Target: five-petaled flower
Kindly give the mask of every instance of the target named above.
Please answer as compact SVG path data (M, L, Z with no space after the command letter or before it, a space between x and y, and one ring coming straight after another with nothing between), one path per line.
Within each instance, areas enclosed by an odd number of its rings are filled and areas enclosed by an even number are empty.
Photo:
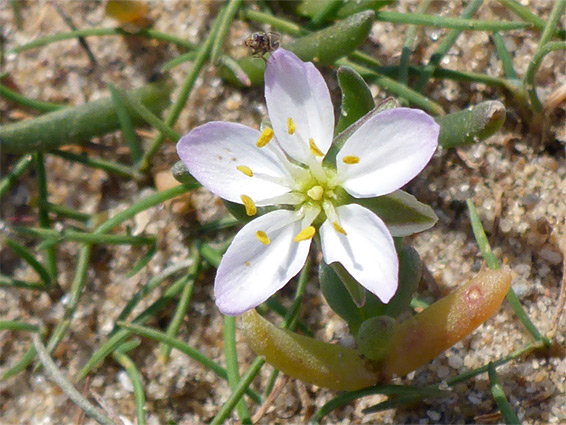
M334 113L328 88L322 76L312 63L305 63L292 53L280 48L269 57L265 73L265 95L270 122L261 132L240 124L224 122L211 122L194 129L177 143L177 152L191 174L204 186L223 199L244 205L248 215L256 215L256 206L278 205L284 208L269 212L252 220L238 232L218 267L214 288L217 306L223 314L238 315L261 304L297 274L305 263L313 236L318 232L324 260L328 264L338 262L364 287L386 303L392 298L398 288L398 259L391 234L382 220L370 210L355 203L345 203L346 193L357 198L370 198L392 193L414 178L427 164L437 147L439 127L431 117L419 110L404 108L389 109L372 116L348 138L336 156L335 165L322 162L333 141Z

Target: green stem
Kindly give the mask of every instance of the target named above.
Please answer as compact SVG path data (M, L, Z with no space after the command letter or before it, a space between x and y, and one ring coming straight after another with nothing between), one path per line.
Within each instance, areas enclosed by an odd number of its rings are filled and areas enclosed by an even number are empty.
M222 49L229 32L232 23L238 10L242 4L242 0L229 0L225 8L222 10L221 15L216 19L219 19L219 24L216 35L211 47L210 54L210 60L213 65L217 65L220 57L222 53Z
M58 150L54 150L49 152L49 153L70 161L76 162L94 168L100 169L113 174L139 181L144 177L131 167L126 165L103 159L99 158L92 158L87 155L77 154L71 152Z
M418 92L422 92L428 81L443 58L454 44L464 28L457 29L452 29L441 42L436 51L431 57L428 63L424 68L423 72L416 84L415 89ZM475 13L480 7L484 0L472 0L465 9L462 14L462 18L468 18L474 15ZM436 22L441 20L439 16L432 16L433 20Z
M310 419L310 423L319 424L323 418L336 409L362 397L366 397L378 394L399 397L407 397L412 396L421 398L434 397L440 398L450 396L449 392L437 389L433 387L412 387L397 385L380 385L359 390L346 392L332 399L319 409Z
M539 340L530 343L523 347L508 355L493 362L494 367L498 367L518 358L533 351L545 347L543 340ZM446 383L449 386L453 387L458 384L488 371L488 364L483 366L463 373L447 380Z
M42 238L46 240L58 243L63 242L78 242L92 244L127 245L137 246L151 244L155 243L155 237L133 236L128 235L106 234L90 233L78 231L70 229L58 231L58 230L27 227L18 227L11 228L15 231L25 235Z
M23 27L23 19L20 8L20 2L17 0L10 0L10 2L14 16L16 23L16 28L20 31Z
M237 387L232 391L230 396L221 408L215 417L210 423L210 425L219 425L224 423L230 415L233 410L253 381L266 361L260 357L256 357L246 372L241 378Z
M47 374L74 403L86 414L102 425L115 425L115 423L109 418L104 415L67 381L60 370L55 364L51 358L48 351L41 341L40 337L36 334L33 338L33 343L41 363L44 367Z
M28 348L28 349L24 355L15 365L5 372L2 376L2 380L7 380L17 375L25 370L33 361L36 355L36 351L33 345Z
M50 112L61 109L66 107L66 105L60 105L41 101L29 98L19 94L9 89L5 85L0 84L0 97L4 97L6 99L19 104L25 107L33 109L40 112Z
M130 150L130 155L133 163L139 162L143 154L143 150L135 132L134 124L128 111L127 106L123 101L114 85L109 82L107 85L110 92L112 101L116 110L116 113L119 121L123 136Z
M240 11L240 17L245 20L247 19L259 23L271 26L275 30L295 36L307 35L310 32L302 27L302 26L288 20L263 12L249 8L242 8Z
M119 314L116 321L125 321L129 315L143 298L149 294L166 280L175 274L190 267L194 266L194 264L190 259L180 262L167 268L154 276L140 289L130 298L125 306ZM185 283L191 274L187 272L180 280ZM119 329L116 325L110 334L110 337L119 330Z
M39 276L44 283L45 287L50 287L52 283L52 276L47 270L34 256L29 250L15 241L9 238L5 238L5 242L15 253L32 267Z
M408 85L409 65L410 57L416 35L418 28L416 25L411 25L406 31L405 40L403 44L399 67L399 81L401 84ZM419 3L415 12L417 14L423 14L428 8L432 2L432 0L424 0Z
M546 23L546 21L531 12L529 8L522 5L514 0L498 0L499 2L525 21L530 23L539 30L544 30ZM566 31L557 28L554 35L564 39L566 38Z
M514 68L511 56L508 50L505 45L504 41L501 35L497 32L492 34L495 45L497 53L502 63L503 69L507 79L512 80L519 80L518 76Z
M50 212L66 218L69 218L83 222L87 222L91 219L91 215L63 205L54 204L52 203L48 203L48 208Z
M553 51L566 49L566 42L550 42L545 45L536 52L528 66L524 78L524 85L527 91L533 110L538 114L542 113L543 109L543 106L536 93L535 76L545 56L549 53Z
M200 254L195 244L193 244L190 249L191 255L190 259L191 263L188 272L187 280L180 297L180 299L175 312L168 327L166 334L172 338L176 338L181 327L191 301L194 289L195 281L200 269ZM171 346L166 344L162 344L159 351L159 359L162 361L168 361L171 350Z
M168 200L198 187L198 184L183 184L151 195L141 200L122 211L118 213L96 228L95 233L100 234L106 233L123 222L133 217L139 213L164 202Z
M463 31L510 31L514 30L532 28L533 24L526 22L516 22L494 21L467 19L473 14L463 14L461 18L454 18L435 15L426 15L414 13L404 13L385 11L377 11L375 20L393 23L417 25L421 26L441 28L448 28Z
M124 368L129 377L133 387L136 409L137 425L146 425L145 400L145 395L140 373L132 359L120 350L115 350L112 357Z
M120 329L110 335L107 341L94 352L90 358L77 374L77 381L82 380L92 369L106 358L106 356L112 352L123 343L126 338L132 333L125 329ZM135 318L131 324L141 325L151 318L158 314L164 307L172 303L185 286L187 277L183 276L172 284L170 287L165 290L163 295L154 302Z
M503 417L505 423L509 425L518 425L521 423L506 398L505 393L500 383L494 366L491 361L488 366L488 372L491 390L493 397L496 402Z
M0 331L14 331L33 332L35 333L40 332L41 328L39 326L30 324L25 322L15 320L9 321L0 320Z
M59 323L49 338L47 345L48 351L52 353L63 338L69 328L79 303L87 278L87 274L92 250L92 246L89 244L83 244L80 249L79 253L73 281L71 288L69 292L70 298L65 306L63 318Z
M198 362L221 378L227 380L228 376L226 369L207 357L199 351L176 339L168 336L164 333L157 330L146 327L133 323L118 322L117 323L127 335L133 333L137 335L170 345L174 348L185 354ZM260 396L254 391L246 387L245 392L254 402L259 404L261 400Z
M118 92L124 101L134 110L149 124L157 129L162 133L164 137L169 137L170 139L177 140L181 137L174 129L168 126L157 116L153 113L140 102L135 98L131 97L127 92L117 89Z
M0 275L0 287L9 287L18 288L37 291L47 291L48 289L43 282L31 282L23 281L1 274Z
M564 18L564 13L566 9L566 0L555 0L553 7L545 24L543 32L540 38L538 46L538 50L542 49L552 38L558 28L560 20Z
M200 48L191 68L183 83L176 99L169 111L164 124L169 127L173 127L180 115L185 105L197 79L209 56L212 44L217 34L221 19L222 13L215 21L206 39ZM153 157L158 151L166 138L161 132L152 142L149 148L140 162L139 170L143 172L149 170L151 161Z
M11 188L16 181L27 169L31 163L33 158L29 153L28 155L23 155L15 164L12 168L7 174L0 182L0 198Z
M311 19L311 23L313 27L318 27L322 25L325 21L333 18L338 10L343 6L345 0L327 0L324 4Z
M235 317L224 315L224 349L227 373L228 373L228 381L231 391L233 392L237 389L240 378L238 368L238 359L236 347L236 321ZM236 405L238 416L243 424L251 424L251 418L244 400L240 399Z
M7 52L13 54L40 47L56 42L72 39L79 37L100 36L129 36L136 37L140 36L152 39L169 42L190 50L194 49L196 46L187 40L165 33L150 29L146 29L136 32L128 32L120 28L87 28L64 33L56 34L40 38L12 49Z
M47 180L45 172L45 168L43 154L39 152L34 153L35 159L38 190L38 209L39 223L42 228L50 229L51 225L48 208L48 199ZM49 283L57 286L57 254L55 246L46 247L46 267L51 277Z

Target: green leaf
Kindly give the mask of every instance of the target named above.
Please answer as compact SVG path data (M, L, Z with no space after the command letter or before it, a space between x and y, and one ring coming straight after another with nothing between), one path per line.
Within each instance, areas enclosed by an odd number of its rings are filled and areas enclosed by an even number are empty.
M9 153L26 153L36 151L48 151L64 145L85 142L96 136L100 136L119 129L120 125L116 108L110 97L73 107L68 107L33 118L0 126L0 148L4 154ZM169 95L173 88L173 83L170 79L155 83L151 83L129 92L130 96L144 105L155 114L160 114L169 104ZM135 111L129 110L134 125L140 125L145 122Z
M396 0L357 0L353 1L345 1L343 6L338 11L336 15L337 18L342 19L365 10L378 10L385 6L394 2ZM324 8L326 2L319 0L304 0L296 7L296 13L304 17L313 18Z
M342 66L337 70L338 83L341 89L342 93L341 113L335 131L338 134L354 123L376 107L371 91L361 76L355 71L348 67Z
M311 61L317 64L332 65L338 59L350 54L368 38L376 13L372 11L366 11L354 15L327 28L308 34L293 41L282 47L294 53L303 61ZM265 68L265 63L262 59L246 57L237 62L239 66L248 76L252 87L263 84L263 75ZM221 76L230 83L237 86L243 86L241 78L237 78L233 71L225 66L221 66Z
M438 218L431 207L419 201L413 196L406 192L399 190L390 194L375 198L355 198L347 195L350 199L345 203L356 203L369 209L381 218L385 223L394 237L399 237L406 236L426 230L430 228L437 222Z
M417 252L412 247L402 246L398 250L400 271L399 276L399 289L395 295L388 304L384 304L373 294L363 288L356 282L359 287L365 291L365 303L363 307L358 307L352 298L351 294L344 284L342 277L337 274L334 265L328 265L321 261L319 268L319 279L323 295L331 308L349 324L352 334L357 335L359 328L364 321L372 317L384 315L396 317L406 311L410 304L412 296L416 290L421 277L422 264ZM355 282L352 277L348 275L351 280Z
M348 291L338 276L332 268L322 261L319 266L319 279L323 295L331 308L335 312L349 324L352 333L356 334L360 325L364 320L361 312L354 303Z
M350 327L352 334L356 335L362 322L371 317L377 316L382 314L384 309L384 304L373 294L361 287L344 269L342 274L348 276L350 282L355 283L360 289L364 291L365 303L361 308L357 306L352 297L350 292L346 287L342 279L336 272L335 267L333 267L321 262L319 269L319 278L322 292L330 307L347 322Z
M409 246L405 246L398 250L399 260L399 287L395 295L384 308L383 314L392 317L398 317L408 309L414 294L417 290L422 274L422 263L418 252L413 248Z
M327 28L307 35L298 39L284 47L293 52L304 61L312 61L320 64L331 65L338 59L351 53L366 40L369 34L376 15L373 11L365 11L354 15Z
M506 110L503 104L498 101L486 101L461 111L435 118L441 128L439 138L439 144L445 148L459 147L475 143L489 137L499 131L505 121L506 115Z
M174 178L179 182L183 184L192 184L197 183L193 176L189 173L188 169L185 164L181 161L177 161L170 170Z

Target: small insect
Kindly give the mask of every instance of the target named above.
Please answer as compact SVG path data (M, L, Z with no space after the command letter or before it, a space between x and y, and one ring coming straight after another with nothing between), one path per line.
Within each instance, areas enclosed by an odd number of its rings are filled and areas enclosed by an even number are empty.
M248 47L252 49L252 56L261 58L265 60L264 55L271 52L275 51L280 45L279 41L280 37L280 34L273 32L255 32L245 39L244 44Z

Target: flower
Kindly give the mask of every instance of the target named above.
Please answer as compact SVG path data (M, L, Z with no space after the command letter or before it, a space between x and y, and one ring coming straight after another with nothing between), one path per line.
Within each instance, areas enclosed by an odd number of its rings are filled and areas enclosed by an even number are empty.
M346 204L346 199L376 197L392 193L414 178L427 164L437 147L439 127L432 118L422 111L406 108L389 109L372 116L351 134L336 156L336 166L322 162L332 143L334 130L334 113L328 88L322 76L312 63L305 63L292 53L280 48L269 57L265 73L265 95L270 122L261 132L240 124L224 122L211 122L195 128L177 143L177 152L191 174L204 186L223 199L244 205L248 215L255 215L257 206L279 205L286 208L269 212L252 220L238 232L218 267L214 288L216 303L223 314L238 315L261 304L282 287L301 270L306 260L312 239L318 231L324 260L328 264L339 262L355 280L387 304L398 288L398 259L391 234L382 220L370 210L355 203Z

